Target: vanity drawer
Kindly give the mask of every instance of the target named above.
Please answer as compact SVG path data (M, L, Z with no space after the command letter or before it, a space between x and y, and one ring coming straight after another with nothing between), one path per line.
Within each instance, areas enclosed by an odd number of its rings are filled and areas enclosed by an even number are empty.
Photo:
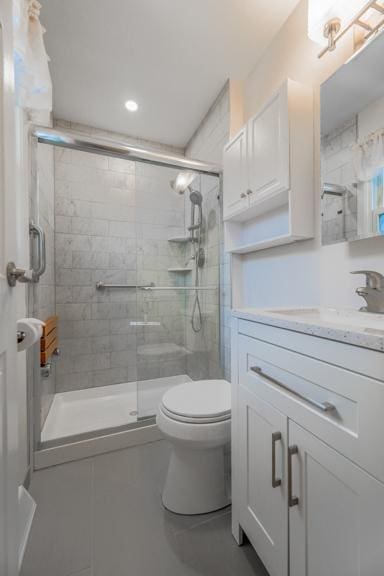
M384 384L379 381L325 362L261 340L238 334L238 345L239 385L256 392L261 398L274 406L293 420L371 473L384 482L384 458L382 449L384 436Z

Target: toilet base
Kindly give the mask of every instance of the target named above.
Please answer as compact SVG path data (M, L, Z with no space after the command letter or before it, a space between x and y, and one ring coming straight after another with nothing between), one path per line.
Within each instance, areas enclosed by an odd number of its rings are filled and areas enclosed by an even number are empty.
M226 489L226 481L223 446L203 450L174 446L171 455L167 476L163 493L163 505L169 510L175 513L189 515L208 513L230 505L230 498Z

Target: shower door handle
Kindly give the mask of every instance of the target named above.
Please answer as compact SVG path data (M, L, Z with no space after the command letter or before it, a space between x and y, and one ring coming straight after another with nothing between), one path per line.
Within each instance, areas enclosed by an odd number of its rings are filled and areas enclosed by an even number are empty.
M32 267L32 281L36 283L39 279L44 273L46 269L46 248L45 233L42 227L36 224L31 223L29 229L31 237L37 239L37 265Z

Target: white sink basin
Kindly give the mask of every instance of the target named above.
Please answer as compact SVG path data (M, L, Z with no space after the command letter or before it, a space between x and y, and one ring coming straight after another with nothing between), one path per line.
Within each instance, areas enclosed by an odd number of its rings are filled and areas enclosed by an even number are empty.
M283 318L289 319L295 322L301 322L314 325L327 326L331 328L348 329L352 331L373 331L384 332L384 315L357 311L355 310L349 310L326 308L289 308L285 309L273 309L266 311L269 314Z

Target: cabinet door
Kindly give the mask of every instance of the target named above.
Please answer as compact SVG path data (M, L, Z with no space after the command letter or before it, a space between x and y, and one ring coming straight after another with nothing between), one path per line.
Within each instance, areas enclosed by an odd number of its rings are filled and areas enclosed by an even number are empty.
M247 155L246 126L228 143L224 150L223 159L223 212L224 220L247 209L249 202L247 192Z
M383 576L384 569L384 485L314 436L290 421L289 426L289 447L297 446L298 452L292 455L291 475L292 479L292 494L299 500L290 509L289 515L290 535L290 574L297 576Z
M248 122L248 141L247 145L249 178L250 200L251 204L276 193L289 189L290 185L289 137L288 100L288 84L286 83L268 102L258 114Z
M244 387L239 388L239 456L240 508L239 518L240 524L262 560L271 576L286 576L288 572L288 512L286 500L285 463L287 428L287 418L267 403L258 398L255 394Z

